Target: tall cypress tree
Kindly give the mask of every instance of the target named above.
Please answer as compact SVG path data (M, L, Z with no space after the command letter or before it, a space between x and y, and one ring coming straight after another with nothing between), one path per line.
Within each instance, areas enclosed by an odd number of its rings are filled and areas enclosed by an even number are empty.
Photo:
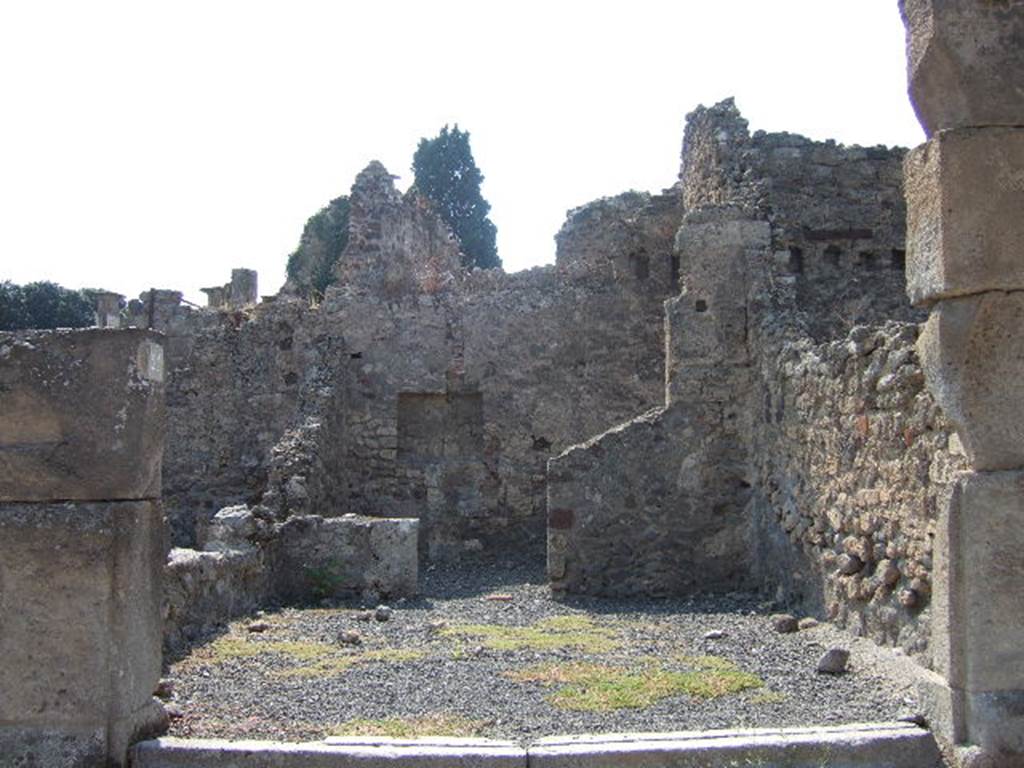
M421 139L413 158L413 168L416 188L433 202L442 217L459 240L466 267L496 268L502 266L496 247L496 228L488 216L491 206L482 196L480 189L483 177L476 165L470 148L468 132L460 131L457 125L450 130L446 124L435 139Z

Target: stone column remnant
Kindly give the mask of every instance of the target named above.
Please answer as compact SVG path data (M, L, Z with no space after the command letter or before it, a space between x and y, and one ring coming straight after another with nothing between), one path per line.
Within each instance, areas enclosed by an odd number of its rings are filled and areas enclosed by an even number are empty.
M229 303L232 308L240 308L258 303L258 273L254 270L241 268L232 270L230 283L227 291Z
M933 727L965 756L979 756L990 766L1024 766L1024 512L1024 247L1024 3L1019 0L903 0L900 4L907 30L909 89L913 105L930 140L909 154L905 166L908 207L907 278L910 300L932 312L918 345L929 389L958 430L972 469L957 482L941 518L935 545L933 633L935 675L925 687Z
M119 328L121 324L121 311L125 297L118 293L103 291L93 292L95 320L95 326L102 328Z
M159 501L164 419L162 336L149 331L95 329L78 331L0 333L0 764L57 768L106 768L123 765L130 742L159 723L163 714L151 695L159 678L161 661L161 577L165 551L164 525Z

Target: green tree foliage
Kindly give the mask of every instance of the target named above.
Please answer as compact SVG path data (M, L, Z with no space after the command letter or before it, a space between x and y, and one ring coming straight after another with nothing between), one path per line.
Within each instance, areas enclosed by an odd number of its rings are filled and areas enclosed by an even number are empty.
M349 197L343 196L333 200L307 221L297 249L288 258L287 275L304 294L317 298L322 298L327 287L335 281L334 269L340 255L348 243Z
M416 188L434 203L440 214L460 241L466 267L494 268L502 266L496 247L496 227L488 217L491 205L482 197L480 187L484 178L475 164L470 147L468 132L460 131L457 125L451 131L446 124L435 139L421 139L413 158L413 168Z
M0 330L44 329L59 328L79 328L93 325L94 319L93 303L83 291L74 291L50 282L35 282L20 286L5 280L0 285Z

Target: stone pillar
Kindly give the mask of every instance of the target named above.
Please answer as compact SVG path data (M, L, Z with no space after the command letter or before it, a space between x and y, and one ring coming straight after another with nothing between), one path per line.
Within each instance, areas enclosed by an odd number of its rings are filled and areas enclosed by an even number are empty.
M225 306L227 289L224 285L199 289L207 296L207 307L213 309L219 309Z
M0 333L0 764L55 768L106 768L124 765L128 746L138 736L151 733L163 717L152 696L161 668L162 567L165 555L164 525L159 502L164 423L162 338L149 331L93 329L78 331Z
M955 747L962 762L988 766L1024 766L1024 385L1024 147L1024 3L1019 0L902 0L901 8L907 28L909 87L912 103L930 140L908 155L905 168L908 205L907 278L911 301L932 311L918 346L929 389L957 428L972 469L960 479L943 511L936 537L932 642L935 674L923 689L934 729Z
M93 293L95 305L94 311L95 315L95 326L102 328L119 328L121 324L121 311L125 296L112 292L98 291Z
M233 308L240 308L258 303L258 276L256 270L246 269L232 269L231 280L227 292L229 305Z

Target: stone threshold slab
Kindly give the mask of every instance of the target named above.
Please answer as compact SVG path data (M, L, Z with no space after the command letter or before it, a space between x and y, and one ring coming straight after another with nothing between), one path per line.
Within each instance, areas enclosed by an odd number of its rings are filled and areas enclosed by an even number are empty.
M416 740L369 738L333 738L323 742L293 743L262 741L197 740L173 738L164 738L137 744L133 749L131 765L135 768L351 768L379 768L399 766L411 768L441 768L448 766L463 768L523 768L527 765L526 750L513 742L478 739L452 739L436 738Z
M770 768L940 768L943 762L931 733L914 725L899 723L874 723L833 727L703 731L565 736L547 737L524 748L513 742L482 739L430 738L411 740L370 737L333 737L320 742L298 744L252 741L193 740L166 738L141 743L134 748L132 768L373 768L377 766L429 767L492 766L527 768L721 768L729 766L756 766Z
M913 724L895 723L870 723L830 727L695 731L667 733L591 735L543 738L529 747L529 766L539 768L715 768L731 766L767 768L940 768L942 760L933 735Z

